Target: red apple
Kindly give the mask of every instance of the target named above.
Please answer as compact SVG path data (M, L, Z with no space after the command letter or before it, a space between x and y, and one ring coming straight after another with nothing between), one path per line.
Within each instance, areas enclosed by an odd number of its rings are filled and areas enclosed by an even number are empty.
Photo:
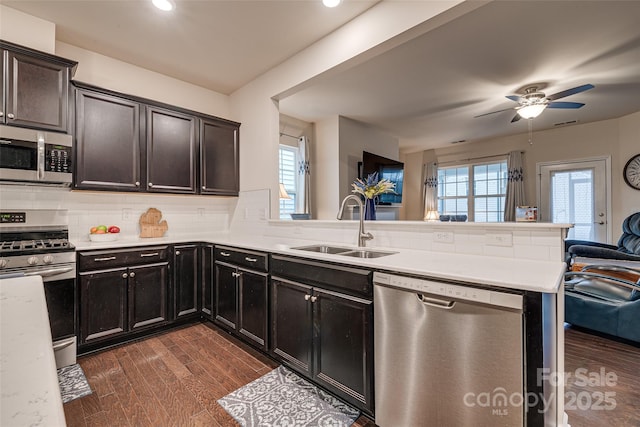
M108 228L108 232L111 233L118 233L120 232L120 228L117 226L111 226Z

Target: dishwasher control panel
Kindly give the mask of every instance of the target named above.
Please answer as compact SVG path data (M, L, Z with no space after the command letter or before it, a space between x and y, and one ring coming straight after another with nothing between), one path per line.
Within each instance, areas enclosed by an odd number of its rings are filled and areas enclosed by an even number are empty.
M387 285L398 288L419 293L424 293L470 301L489 304L499 305L513 308L522 309L522 295L512 294L451 284L425 279L421 279L378 272L374 272L373 280L374 284Z

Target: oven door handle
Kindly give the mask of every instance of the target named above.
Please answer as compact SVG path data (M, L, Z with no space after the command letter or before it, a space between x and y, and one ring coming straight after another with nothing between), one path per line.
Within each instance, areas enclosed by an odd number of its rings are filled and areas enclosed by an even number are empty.
M62 274L73 271L74 267L66 267L64 268L58 268L46 270L37 271L29 272L24 273L24 276L32 276L39 275L43 277L48 277L57 275Z

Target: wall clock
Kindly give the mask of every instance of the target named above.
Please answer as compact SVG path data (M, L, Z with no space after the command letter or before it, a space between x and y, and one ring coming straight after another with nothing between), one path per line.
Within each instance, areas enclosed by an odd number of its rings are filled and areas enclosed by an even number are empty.
M640 154L637 154L629 159L629 160L624 167L623 172L624 179L627 184L631 187L637 190L640 190Z

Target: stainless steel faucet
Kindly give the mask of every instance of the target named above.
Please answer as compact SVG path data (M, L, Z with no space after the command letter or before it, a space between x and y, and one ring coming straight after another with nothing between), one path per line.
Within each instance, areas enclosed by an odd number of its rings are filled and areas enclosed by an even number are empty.
M359 208L359 220L358 243L358 247L366 247L366 241L374 238L372 234L368 232L364 233L364 213L363 204L359 196L353 195L355 194L350 194L344 198L341 204L337 217L338 220L342 220L344 210L347 200L351 199L356 201Z

